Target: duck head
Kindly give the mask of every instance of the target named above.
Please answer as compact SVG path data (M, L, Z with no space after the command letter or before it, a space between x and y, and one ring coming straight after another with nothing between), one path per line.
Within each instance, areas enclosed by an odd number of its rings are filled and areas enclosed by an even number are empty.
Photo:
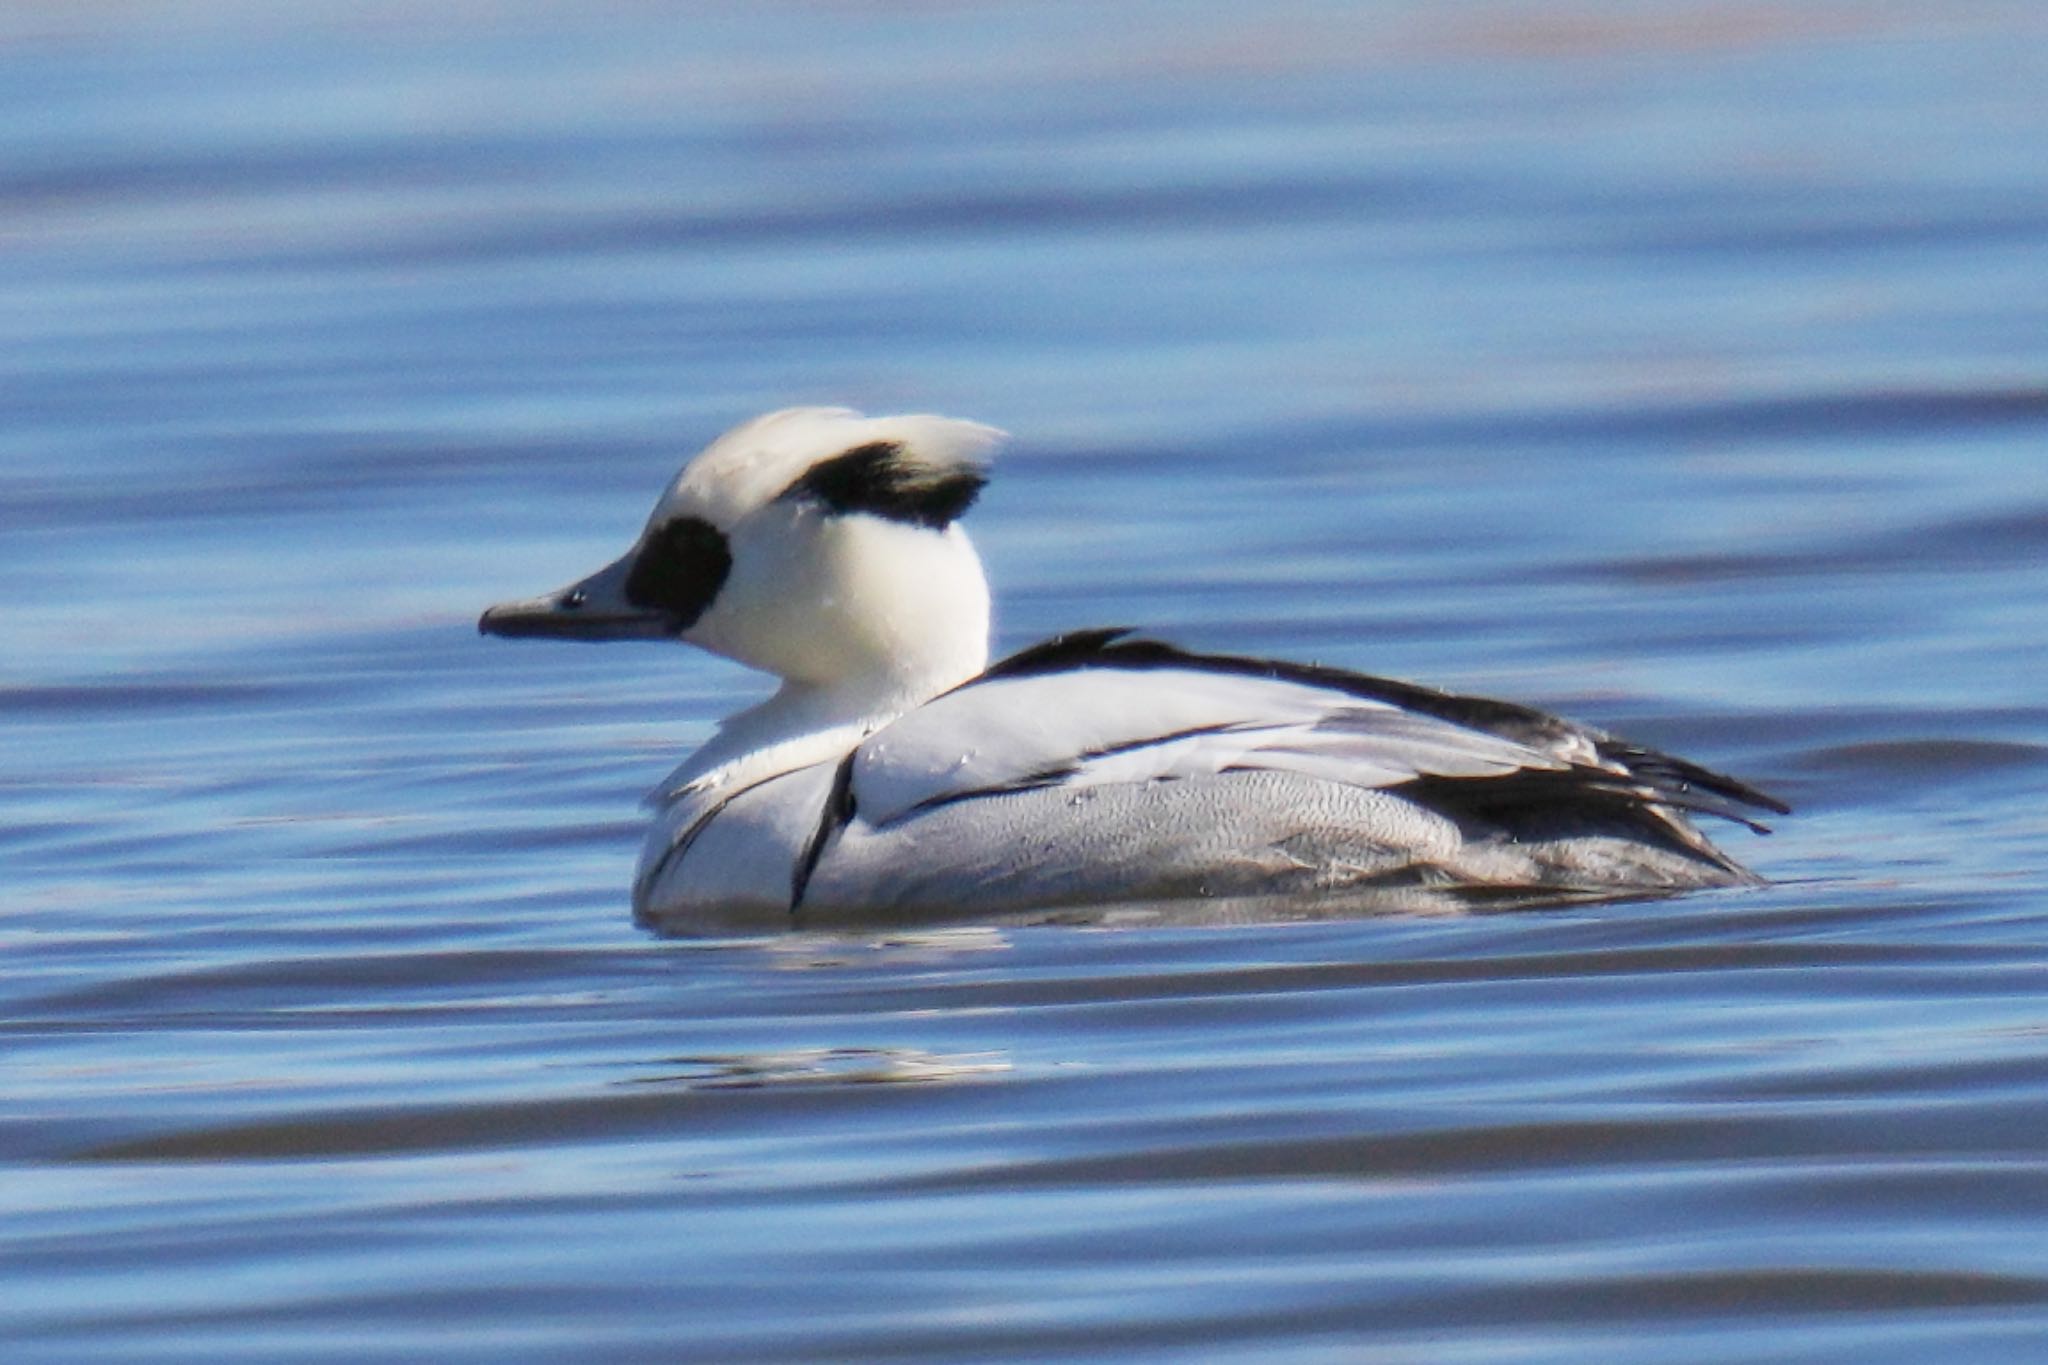
M625 555L590 576L544 596L492 606L478 623L485 635L586 640L656 639L688 642L807 688L931 696L981 671L988 657L989 593L979 559L958 521L987 481L984 461L1004 436L993 427L930 415L868 417L844 408L795 408L767 414L725 433L688 463L662 495L639 538Z

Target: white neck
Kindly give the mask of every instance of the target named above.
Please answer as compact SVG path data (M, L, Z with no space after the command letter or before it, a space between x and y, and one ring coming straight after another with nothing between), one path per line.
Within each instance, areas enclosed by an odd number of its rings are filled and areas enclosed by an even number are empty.
M683 638L780 677L783 685L773 697L734 716L659 789L736 783L839 757L873 729L980 673L987 665L989 606L986 582L970 543L957 526L943 531L903 526L863 516L752 528L736 541L734 572L711 611Z
M726 718L711 737L650 794L650 801L660 805L685 788L740 787L780 772L840 758L867 735L907 711L981 672L986 657L954 675L931 677L912 687L899 679L880 679L882 685L871 689L787 682L768 700Z

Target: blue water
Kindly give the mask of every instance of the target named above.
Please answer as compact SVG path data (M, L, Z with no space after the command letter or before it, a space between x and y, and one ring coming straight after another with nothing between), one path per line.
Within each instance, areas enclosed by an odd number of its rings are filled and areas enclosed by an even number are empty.
M1942 8L1830 3L905 5L154 2L0 9L0 573L0 1337L8 1359L576 1359L2039 1360L2048 1352L2048 109L2048 10L2021 0ZM633 928L626 896L646 788L766 682L686 650L480 641L479 608L566 582L621 550L674 466L727 424L798 401L951 412L1016 433L971 524L998 590L1000 649L1081 624L1134 624L1193 646L1315 660L1542 704L1742 775L1799 806L1769 839L1726 833L1767 890L1529 913L1192 926L984 926L666 942Z

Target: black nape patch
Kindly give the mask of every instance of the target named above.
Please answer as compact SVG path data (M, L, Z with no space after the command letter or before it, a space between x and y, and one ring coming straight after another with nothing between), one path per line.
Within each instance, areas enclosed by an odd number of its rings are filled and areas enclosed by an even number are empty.
M964 463L935 466L907 456L901 443L877 440L813 465L784 491L783 498L813 498L835 513L863 513L936 529L944 528L970 508L987 480L982 470Z
M624 586L625 596L634 607L661 612L673 618L678 633L695 624L716 597L731 568L731 555L725 535L702 518L682 517L669 522L647 536L636 555Z

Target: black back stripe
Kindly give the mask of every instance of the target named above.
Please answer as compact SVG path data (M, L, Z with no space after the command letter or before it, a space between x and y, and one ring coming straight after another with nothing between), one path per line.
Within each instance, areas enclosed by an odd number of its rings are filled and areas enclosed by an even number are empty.
M1546 712L1514 703L1451 694L1417 685L1320 665L1238 656L1194 653L1160 641L1129 637L1129 628L1084 630L1058 635L992 665L983 678L1026 676L1075 668L1108 667L1127 669L1181 668L1298 683L1392 704L1518 741L1559 739L1588 732Z
M981 676L961 686L971 686L977 682L999 678L1029 676L1098 663L1109 657L1107 646L1134 633L1130 626L1084 629L1058 634L1024 648L989 666Z

